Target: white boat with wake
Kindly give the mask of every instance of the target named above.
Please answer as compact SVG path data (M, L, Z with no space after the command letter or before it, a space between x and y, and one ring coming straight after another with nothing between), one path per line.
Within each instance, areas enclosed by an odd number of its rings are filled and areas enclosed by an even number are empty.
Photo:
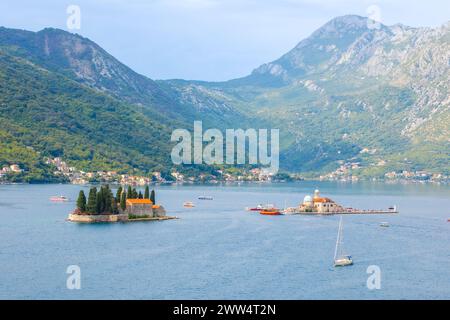
M65 196L61 195L59 196L52 196L50 197L50 201L55 202L66 202L70 200Z

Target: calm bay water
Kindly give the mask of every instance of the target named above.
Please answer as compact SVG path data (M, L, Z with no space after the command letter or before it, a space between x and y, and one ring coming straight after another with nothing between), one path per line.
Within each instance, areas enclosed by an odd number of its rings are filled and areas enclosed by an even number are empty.
M157 201L165 206L169 215L177 215L180 219L167 221L85 225L66 222L67 214L75 207L75 202L50 203L49 196L63 194L75 200L80 187L69 185L0 185L0 299L7 299L318 299L450 299L450 221L450 187L427 185L390 185L370 183L344 184L334 183L302 182L298 183L227 186L176 186L156 187ZM335 270L332 266L339 216L265 216L244 211L245 207L270 202L283 208L285 201L289 207L298 204L306 194L311 194L317 186L323 195L329 197L346 206L361 208L385 208L396 203L400 210L400 215L344 216L344 234L345 248L353 257L355 265ZM66 289L66 267L77 264L81 269L81 290ZM371 264L381 268L381 290L369 290L365 284L369 275L365 272ZM182 202L193 200L197 206L191 209L183 208ZM196 200L199 195L212 195L213 201ZM390 222L389 229L378 226L381 221Z

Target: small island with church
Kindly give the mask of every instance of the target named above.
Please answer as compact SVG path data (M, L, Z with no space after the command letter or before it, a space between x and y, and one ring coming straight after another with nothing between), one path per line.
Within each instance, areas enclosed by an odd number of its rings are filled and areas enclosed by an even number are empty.
M295 214L318 215L348 214L390 214L399 213L396 206L389 207L386 211L386 209L372 209L366 210L353 208L349 207L345 207L337 203L333 200L329 198L320 196L320 191L316 189L313 196L307 195L304 197L303 202L296 207L285 208L283 211L284 214Z
M80 191L76 204L77 206L73 212L69 214L68 221L85 223L108 222L154 221L176 219L176 217L167 216L164 207L156 203L154 190L150 191L147 185L143 194L130 186L126 190L119 185L115 197L109 185L104 185L99 188L92 187L87 198L83 190Z

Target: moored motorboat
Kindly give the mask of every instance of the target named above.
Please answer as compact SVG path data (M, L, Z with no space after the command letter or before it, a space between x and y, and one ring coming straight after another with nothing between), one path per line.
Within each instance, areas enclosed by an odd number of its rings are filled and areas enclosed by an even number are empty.
M264 209L260 211L260 214L265 215L281 215L281 211L279 209L275 208L270 208L272 209Z
M246 210L249 211L259 211L260 214L267 215L280 215L282 214L281 210L275 207L276 206L272 204L268 204L264 205L260 204L255 207L249 208L247 206Z
M199 196L198 199L201 200L213 200L213 197L211 196Z
M281 213L281 214L286 215L291 215L296 214L295 210L292 210L295 208L286 208L282 210Z
M246 210L249 211L260 211L264 209L264 206L260 204L255 207L249 208L247 206Z
M380 227L389 227L390 226L388 222L381 222L380 225Z

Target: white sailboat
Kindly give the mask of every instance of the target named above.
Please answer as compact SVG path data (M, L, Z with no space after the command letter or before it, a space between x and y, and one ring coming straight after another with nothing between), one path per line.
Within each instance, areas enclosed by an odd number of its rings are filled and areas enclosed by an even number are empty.
M344 254L342 249L343 237L343 224L342 215L340 218L338 234L336 243L334 259L334 265L335 267L352 265L353 263L351 256Z

